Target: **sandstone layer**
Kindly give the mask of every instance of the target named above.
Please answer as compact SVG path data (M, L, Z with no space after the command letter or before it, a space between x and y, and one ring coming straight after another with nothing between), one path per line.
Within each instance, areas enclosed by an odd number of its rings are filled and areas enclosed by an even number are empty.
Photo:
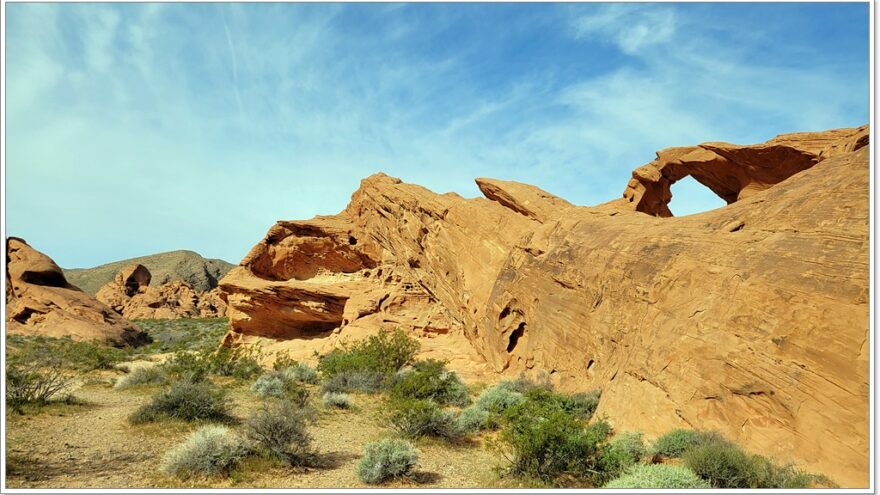
M54 337L68 337L78 340L96 340L116 346L145 344L149 342L149 337L135 325L119 315L87 293L68 283L62 271L52 259L29 246L23 239L11 237L6 240L6 329L8 334L39 335Z
M187 282L176 280L156 286L151 286L152 275L144 265L134 264L120 270L113 280L102 287L97 293L96 298L107 305L119 314L131 319L165 319L221 317L226 315L226 304L218 289L201 292L196 290Z
M280 221L220 283L230 305L228 345L260 341L304 355L383 328L403 328L422 338L426 350L467 374L497 375L544 371L565 390L603 389L600 411L620 430L636 429L655 435L676 427L715 428L752 450L826 474L845 487L868 486L869 170L868 128L783 135L752 147L715 143L659 151L655 160L635 170L620 199L594 207L576 206L530 185L489 179L476 180L486 198L466 199L454 193L441 194L380 174L364 179L343 213L304 221ZM676 219L669 210L670 185L689 175L727 201L727 207Z

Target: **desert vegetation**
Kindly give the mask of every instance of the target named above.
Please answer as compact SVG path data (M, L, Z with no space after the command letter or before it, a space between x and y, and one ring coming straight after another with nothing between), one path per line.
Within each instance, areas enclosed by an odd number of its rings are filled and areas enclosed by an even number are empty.
M417 359L419 343L400 331L383 332L320 356L315 367L278 353L267 369L260 351L220 348L216 345L226 328L220 320L139 321L154 340L147 347L119 349L64 339L8 337L7 386L10 456L10 486L51 486L28 462L38 444L36 428L50 428L57 417L69 417L82 428L105 428L102 420L90 420L104 410L136 448L142 463L122 463L146 486L277 486L278 479L294 480L284 486L473 486L496 487L755 488L831 486L830 480L746 451L714 431L674 430L651 441L641 432L615 431L609 418L596 415L602 392L567 394L555 390L549 380L521 377L486 386L466 383L442 361Z

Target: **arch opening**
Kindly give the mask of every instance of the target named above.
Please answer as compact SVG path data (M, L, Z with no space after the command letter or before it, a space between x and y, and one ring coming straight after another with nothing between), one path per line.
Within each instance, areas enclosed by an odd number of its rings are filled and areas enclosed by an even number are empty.
M667 205L672 215L678 217L690 215L712 210L726 206L727 202L710 189L696 180L692 176L688 175L672 184L670 187L671 193L671 199Z

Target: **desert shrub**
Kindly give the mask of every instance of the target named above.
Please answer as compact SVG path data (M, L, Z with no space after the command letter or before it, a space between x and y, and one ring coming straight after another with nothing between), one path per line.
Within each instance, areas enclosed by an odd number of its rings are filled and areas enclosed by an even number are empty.
M43 404L54 398L62 396L69 389L72 379L63 369L59 359L38 357L28 354L18 354L9 358L6 365L6 398L7 404L19 413L23 412L22 406L33 403Z
M347 392L363 392L372 393L377 392L385 388L387 377L382 373L370 371L347 371L338 373L325 380L322 385L321 390L323 393L332 392L340 393Z
M341 373L350 372L364 371L390 375L412 360L419 348L418 342L405 334L402 330L398 329L393 332L382 330L377 334L349 346L334 350L320 359L317 369L324 377L329 378Z
M173 383L167 388L154 396L150 402L142 406L129 417L129 421L134 424L150 422L166 419L178 419L188 421L206 420L227 421L231 419L229 412L230 407L228 399L223 390L210 382L204 381L179 380Z
M294 363L294 364L283 369L284 375L287 379L309 384L314 384L318 383L318 375L316 370L304 363Z
M389 421L393 429L405 437L414 438L425 436L432 436L450 439L457 439L461 433L455 428L455 413L443 410L433 401L424 399L395 399L390 402L390 416Z
M306 423L310 413L290 402L283 401L273 405L264 404L262 408L245 422L243 434L252 450L264 456L281 460L293 466L305 465L311 462L315 456L312 448L312 439L306 428Z
M565 409L579 417L586 419L590 419L597 409L601 396L601 390L596 389L590 392L576 393L569 396L563 396L562 402Z
M821 478L798 469L791 465L780 466L765 457L747 453L738 446L719 436L713 440L704 441L687 449L682 457L682 462L697 475L706 480L715 488L806 488Z
M616 477L632 466L640 461L646 454L646 448L643 441L643 433L639 432L624 432L611 440L600 456L600 463L602 470L606 477Z
M209 365L211 372L220 376L224 376L233 377L242 380L248 380L260 374L263 370L258 360L259 352L253 348L247 347L237 347L233 348L224 346L217 349L213 352L207 354L205 358Z
M164 369L160 366L144 366L136 368L125 375L116 380L114 384L114 389L121 390L140 385L148 385L165 384L168 380L168 376Z
M654 464L652 465L634 465L627 470L625 474L605 484L603 488L612 488L659 489L666 488L671 489L710 488L709 483L699 477L686 467L662 464Z
M650 452L653 456L672 458L679 458L688 450L693 447L700 444L722 442L724 441L723 437L717 432L711 431L702 431L686 429L675 429L657 438L651 446Z
M598 405L599 399L601 394L599 390L595 390L589 393L581 393L570 395L554 392L552 389L543 387L533 387L528 389L524 392L525 398L530 401L546 403L553 405L581 419L587 420L591 418Z
M262 397L270 397L281 398L294 403L300 406L306 406L310 394L303 386L294 380L288 378L284 372L272 371L262 375L252 384L251 390Z
M476 406L471 406L461 410L455 420L454 426L460 435L464 436L478 432L487 427L490 414L486 411Z
M358 464L356 469L358 475L363 482L369 484L378 484L391 479L408 475L416 465L418 460L418 454L415 448L408 441L393 439L385 439L377 442L367 443L364 456Z
M292 366L296 366L298 364L296 360L292 359L288 353L280 351L275 352L275 358L273 362L273 370L279 371L283 371L288 368Z
M163 461L162 469L165 473L185 479L196 476L202 476L225 475L246 455L246 450L235 436L224 426L208 425L201 428L192 434L182 443L167 453Z
M391 397L398 399L410 398L415 399L429 399L441 405L467 406L470 402L468 389L455 372L447 370L443 362L435 360L427 360L415 363L410 372L396 376L390 390Z
M352 406L351 400L348 394L343 393L327 392L322 397L322 403L327 407L332 407L346 409L351 408Z
M518 404L522 403L525 399L524 395L506 384L510 382L502 382L492 387L485 389L478 397L476 401L476 407L493 414L501 414L509 408Z
M509 472L514 475L550 482L564 475L582 479L588 484L596 484L599 480L596 474L601 472L600 458L607 438L611 431L610 425L603 419L586 426L582 420L553 401L528 400L507 409L503 417L503 426L498 438L502 452L510 463Z

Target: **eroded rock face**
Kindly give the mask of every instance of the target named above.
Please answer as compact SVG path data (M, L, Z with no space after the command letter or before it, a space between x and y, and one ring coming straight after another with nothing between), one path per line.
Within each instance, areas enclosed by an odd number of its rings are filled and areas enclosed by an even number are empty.
M145 344L149 342L149 337L135 325L117 314L94 298L67 282L61 270L52 259L29 246L23 239L11 237L6 240L6 326L8 334L37 335L56 337L69 337L79 340L96 340L116 346Z
M300 222L280 222L220 284L230 305L231 330L226 344L261 342L305 355L386 328L401 327L420 337L429 356L451 359L452 368L486 376L544 371L564 390L604 389L600 409L619 430L636 429L655 435L676 427L716 428L750 449L827 474L845 487L868 485L868 130L864 128L784 135L756 146L715 143L660 151L656 160L635 171L621 199L594 207L577 207L532 186L488 179L477 180L487 199L465 199L455 194L440 195L381 174L365 179L342 214ZM690 174L729 202L725 208L680 218L670 217L669 185Z
M220 317L226 315L226 303L217 289L205 292L197 292L189 283L178 280L168 282L158 286L150 286L151 274L147 268L139 264L134 264L121 270L112 281L101 288L96 295L97 299L106 304L116 312L130 319L160 319Z

